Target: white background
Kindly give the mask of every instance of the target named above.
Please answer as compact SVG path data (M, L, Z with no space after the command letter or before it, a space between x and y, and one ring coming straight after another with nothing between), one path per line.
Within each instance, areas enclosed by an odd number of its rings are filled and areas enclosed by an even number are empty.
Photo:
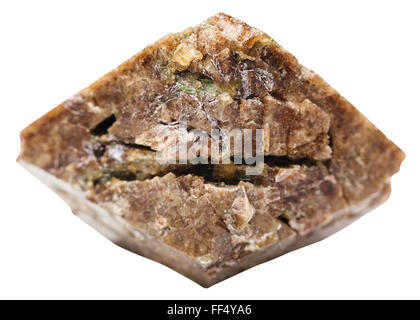
M420 62L419 19L420 9L418 1L347 1L215 1L72 1L2 1L0 5L0 59L1 129L0 286L0 298L46 298L237 299L346 298L420 298L420 270L419 149L420 111L419 92ZM220 11L230 14L266 32L298 58L301 63L317 72L344 96L408 154L400 172L392 180L393 192L388 202L340 232L323 241L251 269L208 289L204 289L170 269L115 246L73 215L67 205L52 192L15 162L19 149L19 131L53 107L165 34L178 31L195 24Z

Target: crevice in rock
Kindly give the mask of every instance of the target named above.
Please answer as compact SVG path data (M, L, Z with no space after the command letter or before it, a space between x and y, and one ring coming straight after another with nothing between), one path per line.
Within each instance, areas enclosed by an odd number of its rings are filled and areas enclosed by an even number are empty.
M281 215L276 218L278 219L287 225L291 226L289 224L289 218L288 218L284 216Z
M270 174L270 169L274 169L288 168L294 165L311 167L320 164L308 158L292 159L286 156L264 156L264 172L260 175L246 175L246 168L255 167L255 163L248 165L243 157L240 164L234 164L235 157L231 157L231 163L227 164L205 164L202 158L197 164L188 163L184 164L176 163L160 164L154 156L157 152L148 146L130 143L127 143L117 140L99 142L103 145L120 145L132 149L141 150L147 152L145 158L132 161L115 162L105 167L100 168L100 176L93 181L95 185L106 183L113 178L123 181L142 181L156 177L162 177L169 173L173 173L177 177L188 175L203 177L204 182L220 186L233 186L238 185L240 181L252 183L256 186L262 186L269 185L272 178ZM147 171L150 165L154 168L153 174ZM147 170L143 170L143 164Z
M116 122L116 118L114 114L112 114L112 115L108 117L101 122L94 128L91 131L91 135L96 136L100 136L105 134L108 133L108 129Z
M290 219L282 215L278 216L276 218L285 224L290 228L297 233L299 233L299 229L298 231L297 229L292 227L290 223Z
M250 167L254 167L255 163L247 165L245 159L241 159L242 164L234 164L235 157L232 155L230 164L203 164L203 160L196 164L159 164L155 156L157 152L149 146L122 141L112 135L108 135L108 129L117 121L116 116L112 114L101 122L91 130L91 139L102 146L109 145L120 145L130 149L136 149L151 153L144 159L147 161L146 170L142 169L143 158L138 160L137 165L133 166L133 162L118 162L99 168L99 173L93 181L95 186L100 185L104 186L109 181L114 178L123 181L142 181L156 177L162 177L169 173L173 173L176 177L190 175L202 177L206 183L222 186L236 185L242 181L251 183L257 186L264 186L270 184L270 169L288 168L293 165L304 166L317 166L319 163L307 157L296 159L291 158L287 156L276 156L270 155L264 156L264 172L260 175L246 175L246 169ZM147 165L151 165L158 168L152 173L147 170ZM203 78L204 83L207 78Z
M287 156L274 156L268 155L270 156L264 156L264 163L268 165L270 167L277 167L282 168L289 167L293 165L301 165L299 166L305 165L309 167L310 166L315 166L317 165L316 161L313 160L307 157L303 158L293 159Z

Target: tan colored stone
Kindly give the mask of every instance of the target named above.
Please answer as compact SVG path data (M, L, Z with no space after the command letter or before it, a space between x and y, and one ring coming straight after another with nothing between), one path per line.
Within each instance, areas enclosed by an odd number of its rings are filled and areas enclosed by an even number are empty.
M388 198L390 177L398 171L405 154L347 101L317 75L299 64L296 59L267 35L228 15L217 14L198 26L164 37L58 106L23 130L21 134L22 146L18 161L52 188L69 203L75 213L117 244L169 266L204 286L209 286L255 265L324 238L345 226ZM161 164L156 159L156 151L162 148L169 154L179 138L176 132L180 121L188 121L189 129L199 128L209 133L213 129L265 129L264 145L265 161L262 175L246 176L246 164L191 165Z

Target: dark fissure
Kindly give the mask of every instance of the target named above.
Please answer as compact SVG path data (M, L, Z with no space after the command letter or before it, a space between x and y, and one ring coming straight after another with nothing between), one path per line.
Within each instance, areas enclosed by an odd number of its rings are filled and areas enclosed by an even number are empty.
M233 155L229 164L207 164L203 163L202 159L196 164L189 163L185 164L159 164L155 157L149 157L145 160L141 159L138 163L151 164L159 166L159 171L153 174L142 171L141 165L132 170L131 162L120 162L114 165L101 168L101 176L94 179L94 184L98 185L111 180L113 178L124 181L141 181L155 177L163 176L169 173L172 173L177 176L184 176L189 174L202 177L206 182L218 185L237 185L240 181L249 182L258 185L266 185L272 177L267 170L281 168L287 168L293 165L306 166L317 166L316 162L308 158L292 159L286 156L275 156L269 155L264 157L265 169L261 175L246 175L246 168L255 166L255 162L247 166L245 159L241 159L242 164L235 164ZM95 128L91 130L92 139L105 137L108 133L108 129L115 123L116 119L115 115L113 114L98 124ZM135 149L156 154L155 150L148 146L125 142L117 140L113 137L110 141L95 142L96 146L99 142L103 150L106 145L120 145L130 149Z

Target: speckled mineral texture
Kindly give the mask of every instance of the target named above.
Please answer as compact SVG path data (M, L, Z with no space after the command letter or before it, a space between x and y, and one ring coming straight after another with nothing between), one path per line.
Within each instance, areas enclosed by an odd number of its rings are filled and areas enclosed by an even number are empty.
M163 38L58 106L21 132L22 147L18 161L51 187L69 203L75 213L117 244L169 266L204 286L209 286L250 267L326 237L386 200L390 191L389 185L390 177L399 170L404 154L347 101L317 75L299 64L296 59L267 35L230 16L218 14L197 26ZM177 129L181 121L188 121L188 129L200 128L208 132L216 128L229 130L235 128L264 129L265 167L260 175L246 176L246 164L160 164L156 159L156 149L170 150L178 140Z

